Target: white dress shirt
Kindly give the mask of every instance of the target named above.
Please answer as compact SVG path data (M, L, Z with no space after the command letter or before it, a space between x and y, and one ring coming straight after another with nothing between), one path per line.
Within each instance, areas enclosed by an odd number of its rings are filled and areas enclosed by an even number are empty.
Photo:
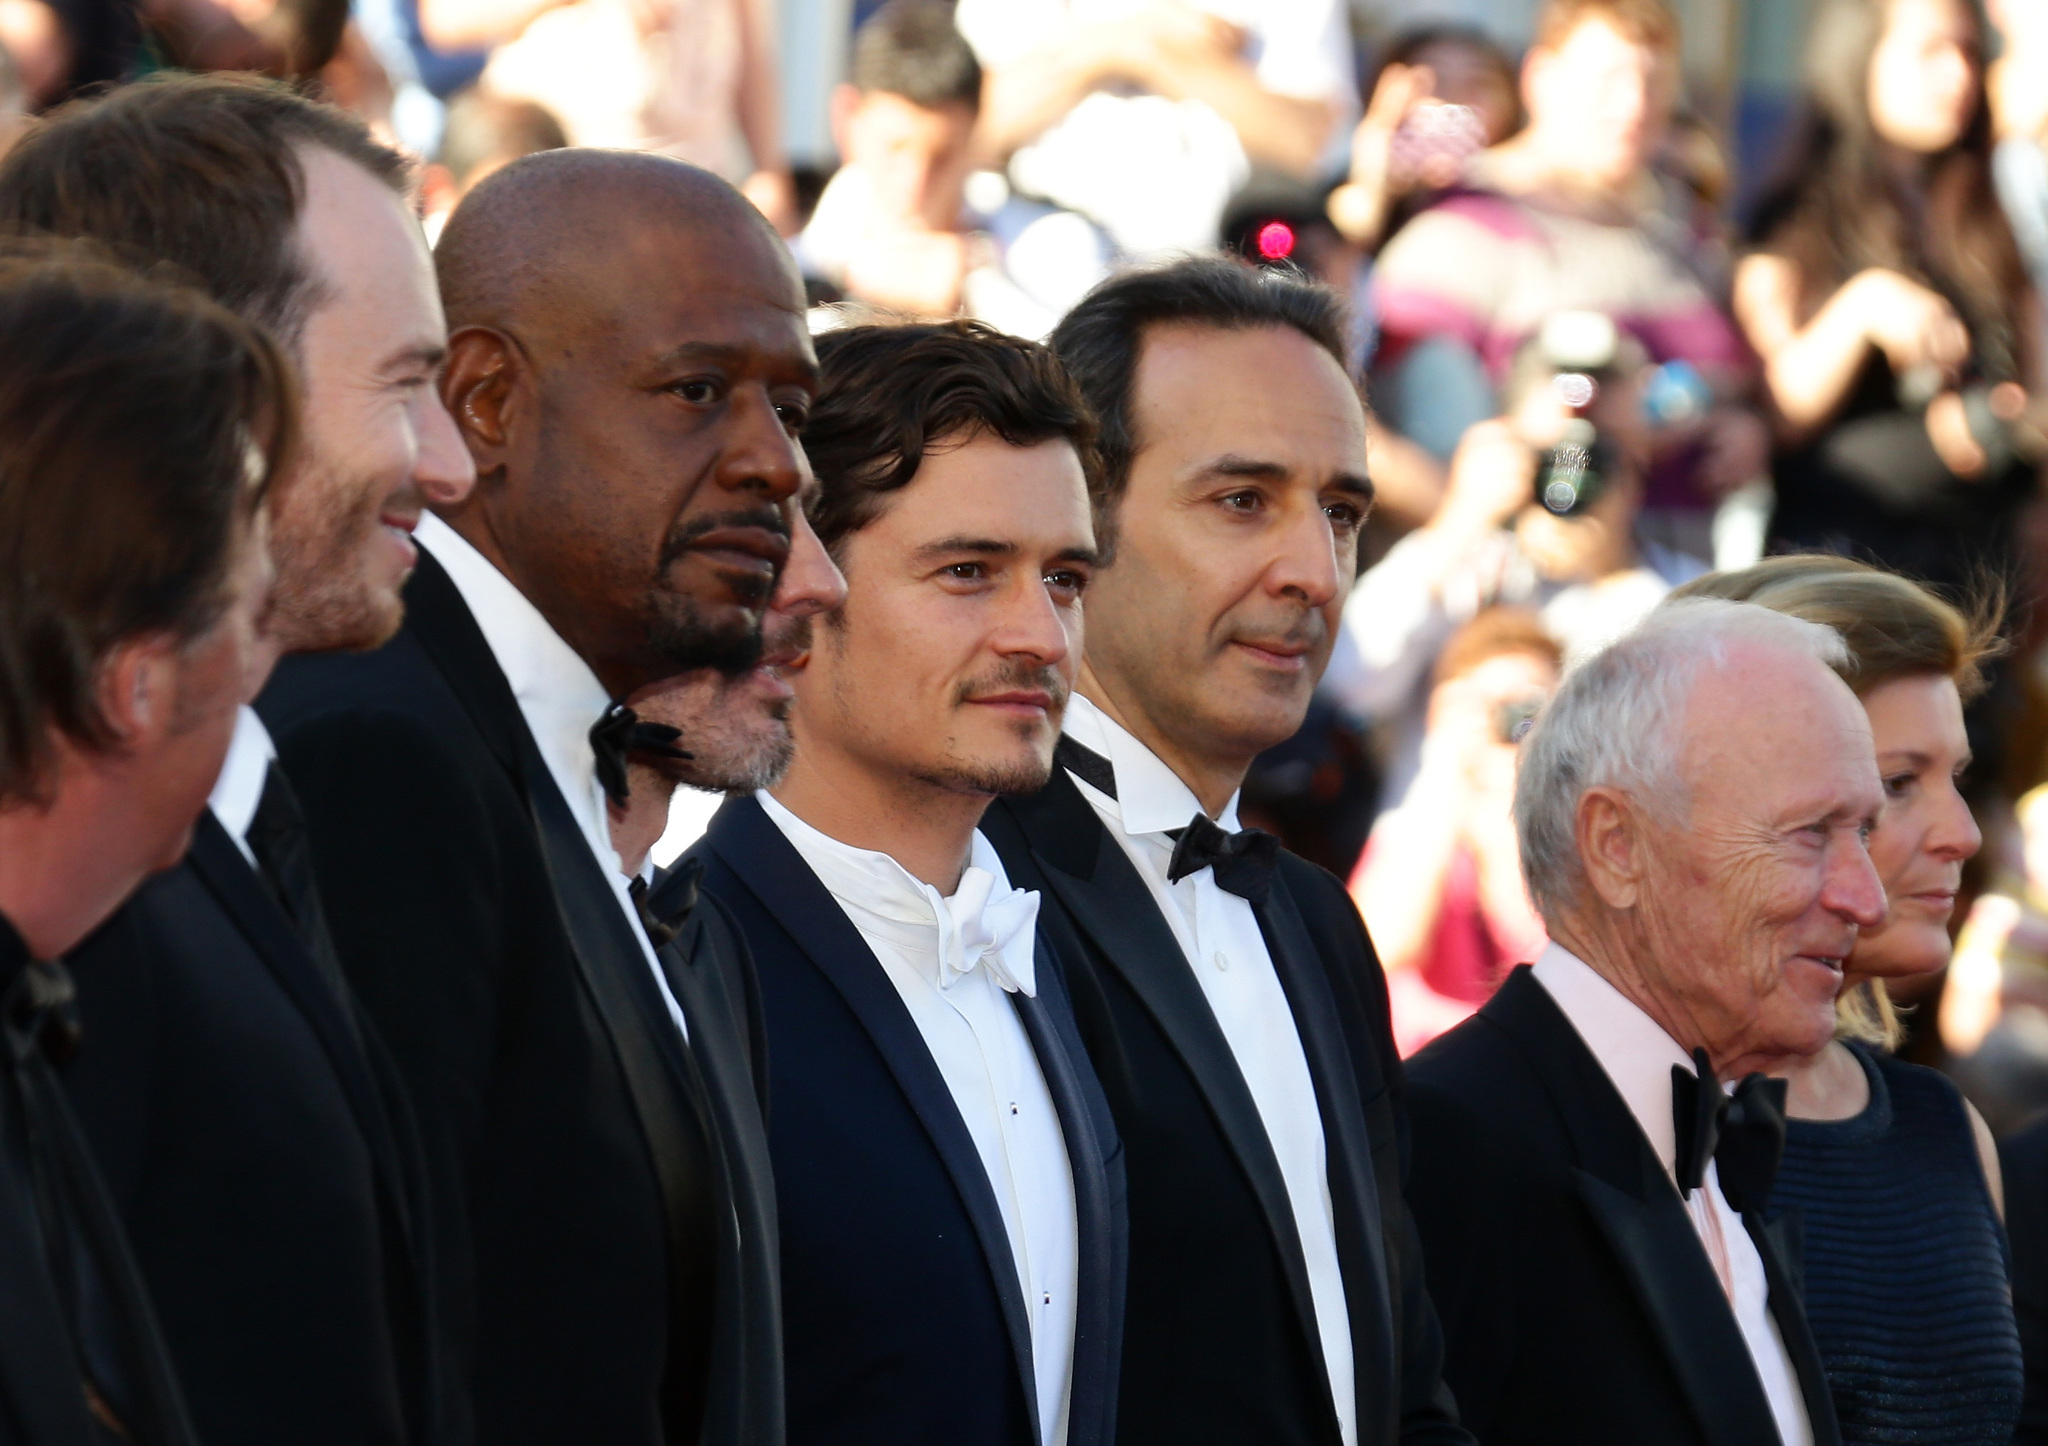
M252 867L261 869L246 838L266 786L269 764L276 756L274 742L253 706L241 706L223 766L208 800L210 808Z
M1534 977L1551 995L1624 1100L1674 1184L1677 1146L1671 1071L1673 1064L1693 1072L1692 1058L1650 1016L1589 965L1552 942L1533 965ZM1768 1286L1762 1260L1740 1217L1722 1196L1716 1166L1709 1161L1702 1186L1685 1201L1690 1219L1722 1284L1776 1420L1784 1446L1811 1446L1813 1437L1798 1377L1768 1304Z
M1192 791L1162 760L1078 692L1069 698L1063 729L1070 738L1110 761L1118 795L1113 799L1076 777L1075 782L1144 879L1186 956L1249 1088L1282 1172L1302 1247L1331 1388L1345 1446L1358 1441L1353 1349L1328 1184L1326 1147L1314 1085L1289 1005L1250 902L1221 888L1208 868L1169 884L1167 875L1174 845L1167 832L1185 827L1202 808ZM1215 822L1228 831L1240 828L1235 794Z
M1027 1032L1005 991L1011 987L1035 998L1034 946L1037 893L1011 890L1000 859L982 834L975 832L969 868L950 900L885 854L849 846L808 825L764 791L755 797L835 900L872 950L912 1017L966 1125L999 1205L1028 1307L1042 1437L1046 1446L1066 1441L1078 1270L1078 1238L1071 1169L1058 1116Z
M685 1019L660 967L631 898L619 855L611 840L606 796L597 778L589 731L612 701L586 662L566 643L531 602L461 535L432 513L423 514L413 537L442 565L461 594L509 684L530 733L630 927L676 1027L688 1037Z

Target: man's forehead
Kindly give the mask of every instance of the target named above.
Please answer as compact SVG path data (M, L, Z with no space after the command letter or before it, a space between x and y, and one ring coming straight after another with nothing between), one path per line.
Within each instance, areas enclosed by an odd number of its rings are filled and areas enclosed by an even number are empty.
M1180 450L1245 452L1255 442L1260 450L1281 449L1292 455L1327 459L1330 466L1363 466L1366 418L1355 387L1334 358L1318 344L1291 327L1271 326L1233 330L1176 324L1148 330L1134 380L1133 399L1141 445L1176 438Z

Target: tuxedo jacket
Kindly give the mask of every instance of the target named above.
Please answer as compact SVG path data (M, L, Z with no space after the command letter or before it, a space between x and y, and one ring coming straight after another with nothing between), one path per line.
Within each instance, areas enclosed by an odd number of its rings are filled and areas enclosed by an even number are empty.
M1042 891L1041 924L1066 966L1079 1026L1124 1142L1130 1201L1130 1264L1117 1439L1127 1446L1176 1446L1195 1441L1334 1446L1341 1440L1303 1253L1284 1179L1247 1083L1171 928L1135 867L1064 770L1036 795L997 801L984 825L1015 885ZM1441 1345L1402 1191L1401 1075L1391 1039L1383 975L1348 896L1328 873L1283 852L1269 899L1255 911L1301 1038L1323 1125L1337 1250L1350 1320L1360 1446L1469 1442L1439 1375Z
M372 654L288 660L259 703L301 798L328 917L343 964L406 1077L432 1170L449 1365L482 1446L682 1446L686 1443L775 1446L782 1438L774 1225L744 946L715 905L698 908L659 960L690 1028L688 1045L675 1028L630 922L541 758L503 673L449 575L426 553L406 589L407 621L393 642Z
M1487 1006L1409 1062L1414 1159L1410 1193L1447 1342L1446 1375L1475 1434L1490 1446L1578 1446L1590 1442L1651 1446L1758 1446L1779 1440L1773 1415L1738 1325L1681 1198L1619 1092L1544 987L1526 966L1515 971ZM1840 1437L1821 1361L1801 1308L1791 1216L1770 1227L1754 1214L1743 1217L1767 1270L1770 1307L1798 1375L1817 1446L1835 1446Z
M781 1226L790 1442L799 1446L1039 1446L1040 1434L1027 1309L1005 1224L973 1139L908 1009L862 935L756 799L727 802L690 855L705 863L705 887L730 905L757 960L764 1000L774 1109L771 1134ZM1034 997L1012 994L1058 1114L1074 1181L1079 1270L1068 1444L1108 1446L1113 1421L1125 1244L1120 1150L1108 1110L1087 1065L1058 973L1040 936Z
M2022 1411L2014 1441L2020 1446L2048 1446L2048 1122L2039 1123L2001 1140L1999 1150L2004 1187L2005 1218L2010 1244L2010 1267L2014 1309L2022 1347L2025 1381Z
M180 866L152 880L70 957L84 1042L65 1072L65 1087L111 1189L156 1308L198 1432L211 1446L268 1446L281 1441L373 1446L442 1441L424 1228L423 1162L400 1084L366 1019L323 975L272 891L208 809Z

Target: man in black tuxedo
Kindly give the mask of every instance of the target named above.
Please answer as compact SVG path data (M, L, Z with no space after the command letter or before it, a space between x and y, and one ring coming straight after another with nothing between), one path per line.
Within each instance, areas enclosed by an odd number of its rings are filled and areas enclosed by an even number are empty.
M217 1446L266 1446L277 1441L385 1446L444 1440L425 1262L423 1167L398 1078L339 970L319 907L291 788L258 715L247 708L184 862L148 886L73 956L81 1013L96 1042L65 1072L66 1086L109 1179L152 1291L200 1433ZM172 262L295 351L303 390L303 449L269 508L278 576L266 655L374 647L395 632L421 499L459 501L474 480L468 456L430 384L446 339L429 257L407 199L408 166L353 118L267 83L189 78L151 81L65 111L15 149L0 172L0 217L44 230L93 237Z
M474 496L423 518L404 629L376 654L289 662L260 702L300 787L339 955L410 1084L439 1195L445 1316L479 1442L772 1445L783 1436L772 1205L749 1043L756 1031L745 950L716 907L652 897L625 872L610 836L609 808L629 801L629 755L694 750L698 741L640 721L623 702L689 669L744 673L761 661L763 620L791 552L794 500L808 473L794 435L810 405L816 372L798 279L777 236L738 193L704 171L652 155L576 150L522 158L479 185L453 215L435 253L452 339L440 386L480 472ZM836 601L837 574L823 557L794 570L813 595L777 600L796 615Z
M1100 286L1065 319L1051 341L1101 417L1113 558L1089 591L1087 652L1049 786L995 806L986 825L1015 881L1044 893L1047 927L1068 967L1078 1016L1125 1145L1131 1216L1130 1282L1117 1440L1127 1444L1468 1442L1439 1379L1439 1342L1402 1193L1400 1074L1390 1035L1384 979L1342 885L1237 821L1237 791L1253 757L1297 731L1331 647L1369 500L1363 406L1345 370L1347 322L1334 292L1204 259L1128 275Z
M197 1439L121 1220L54 1070L81 1044L70 976L61 957L110 915L142 879L180 858L227 750L238 705L260 670L258 629L270 582L259 504L295 428L287 361L265 337L195 291L146 282L76 244L0 247L0 1069L0 1446L193 1446ZM119 1048L87 1033L89 1052Z
M774 1104L771 1138L780 1210L791 1443L928 1443L932 1446L1107 1446L1113 1426L1122 1271L1122 1188L1114 1130L1085 1058L1057 966L1035 931L1037 896L1013 889L977 824L992 796L1043 782L1076 663L1082 595L1096 552L1083 464L1090 422L1071 383L1044 348L968 323L831 332L818 345L824 377L805 443L821 482L812 520L847 572L848 598L816 625L808 658L792 672L794 760L779 786L727 803L691 856L742 925L760 970Z
M1410 1063L1415 1159L1410 1192L1447 1341L1446 1374L1473 1429L1487 1443L1652 1442L1683 1446L1825 1445L1840 1440L1826 1379L1801 1307L1793 1242L1761 1215L1783 1144L1783 1084L1750 1072L1817 1051L1833 1036L1835 996L1858 929L1882 922L1886 900L1863 843L1883 800L1863 709L1826 664L1843 646L1833 631L1749 605L1701 599L1672 604L1570 674L1523 746L1515 808L1524 874L1552 941L1534 965L1517 969L1488 1004Z

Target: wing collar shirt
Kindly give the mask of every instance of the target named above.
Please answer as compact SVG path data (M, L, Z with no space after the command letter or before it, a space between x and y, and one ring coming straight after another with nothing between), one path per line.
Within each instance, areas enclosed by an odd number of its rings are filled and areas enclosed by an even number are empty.
M685 1018L657 961L629 893L629 882L611 839L606 797L598 780L589 730L612 701L586 662L558 634L539 611L496 567L450 526L430 512L423 515L413 537L444 567L462 596L508 682L534 742L617 901L676 1027L687 1037Z
M1691 1056L1648 1015L1588 964L1552 942L1533 965L1534 977L1551 995L1628 1106L1660 1162L1675 1181L1676 1136L1671 1079L1671 1066L1693 1070ZM1768 1305L1768 1286L1762 1260L1742 1221L1721 1194L1716 1166L1709 1162L1702 1187L1685 1202L1691 1221L1724 1289L1774 1415L1784 1446L1811 1446L1813 1437L1798 1377Z
M1043 1443L1058 1446L1066 1439L1078 1266L1078 1239L1071 1170L1060 1122L1027 1032L1006 993L1016 991L1035 998L1034 949L1038 894L1011 889L997 852L977 830L968 868L951 899L914 877L889 855L845 845L803 822L765 791L755 797L842 909L877 958L924 1041L972 1138L1002 1215L1032 1327L1032 1351Z
M1327 1372L1345 1446L1356 1446L1357 1430L1353 1349L1328 1184L1326 1150L1315 1089L1291 1010L1250 902L1217 886L1209 868L1170 883L1167 876L1174 845L1167 832L1185 827L1202 808L1192 791L1163 761L1081 694L1070 696L1063 732L1111 762L1118 791L1113 799L1075 776L1075 783L1131 860L1176 936L1252 1095L1286 1185L1309 1279ZM1215 821L1227 831L1240 828L1235 794Z
M274 742L253 706L241 706L222 769L209 798L209 806L251 866L260 870L247 838L265 788L270 764L276 756Z

